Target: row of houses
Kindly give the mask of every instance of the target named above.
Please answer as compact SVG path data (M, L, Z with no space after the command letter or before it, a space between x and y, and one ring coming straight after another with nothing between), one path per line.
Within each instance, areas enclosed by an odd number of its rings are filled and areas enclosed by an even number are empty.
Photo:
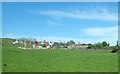
M41 49L53 49L54 48L53 44L54 46L54 42L42 41L36 41L32 43L30 41L29 43L25 42L17 41L17 40L11 43L16 44L22 44L24 45L19 48L28 48ZM62 48L70 48L68 49L77 48L87 48L89 46L86 44L82 45L84 44L73 44L75 45L62 46L59 47Z

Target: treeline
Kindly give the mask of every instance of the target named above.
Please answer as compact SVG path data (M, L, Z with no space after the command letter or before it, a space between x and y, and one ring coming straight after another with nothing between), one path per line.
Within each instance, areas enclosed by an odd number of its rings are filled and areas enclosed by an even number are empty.
M115 46L110 46L110 44L105 41L101 42L100 42L93 44L90 45L86 48L88 49L92 49L105 50L119 50L120 49L119 42L117 41Z
M90 45L86 48L91 49L108 49L110 46L110 44L105 41L101 42L100 42L93 44Z

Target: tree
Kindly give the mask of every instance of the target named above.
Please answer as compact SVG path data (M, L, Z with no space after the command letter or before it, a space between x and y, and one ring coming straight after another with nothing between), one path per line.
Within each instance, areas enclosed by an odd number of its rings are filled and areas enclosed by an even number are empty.
M68 41L67 43L68 47L70 45L75 45L75 42L72 40Z
M108 46L107 42L105 41L103 41L102 44L103 48L104 47Z
M53 46L59 48L60 46L59 42L55 42L54 41Z
M19 40L21 47L27 48L25 47L31 48L35 41L38 41L36 39L32 38L20 38Z
M116 46L119 46L119 43L117 39L117 43Z
M60 46L65 46L67 44L60 42Z
M45 43L46 41L47 40L42 41Z
M95 49L99 49L103 48L103 46L101 42L97 42L99 43L96 43L92 45L91 44L91 48Z
M27 39L25 38L21 38L19 39L20 43L21 47L27 48L26 47L26 43Z
M100 42L96 44L96 48L99 49L103 47L102 42L101 44Z
M108 43L108 48L110 45L110 43Z
M91 43L89 43L87 49L91 49L93 46Z

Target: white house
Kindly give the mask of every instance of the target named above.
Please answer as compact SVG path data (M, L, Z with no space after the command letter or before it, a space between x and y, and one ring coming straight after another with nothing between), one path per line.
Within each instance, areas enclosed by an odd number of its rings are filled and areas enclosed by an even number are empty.
M13 41L12 44L14 44L18 43L17 39L14 43Z

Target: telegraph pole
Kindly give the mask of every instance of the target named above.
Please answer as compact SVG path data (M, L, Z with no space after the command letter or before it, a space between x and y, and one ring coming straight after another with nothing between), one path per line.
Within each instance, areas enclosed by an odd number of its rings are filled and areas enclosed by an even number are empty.
M83 34L83 40L84 38L83 43L87 44L86 43L86 40L84 32Z
M42 37L42 33L40 37L41 39L42 42L43 35Z

